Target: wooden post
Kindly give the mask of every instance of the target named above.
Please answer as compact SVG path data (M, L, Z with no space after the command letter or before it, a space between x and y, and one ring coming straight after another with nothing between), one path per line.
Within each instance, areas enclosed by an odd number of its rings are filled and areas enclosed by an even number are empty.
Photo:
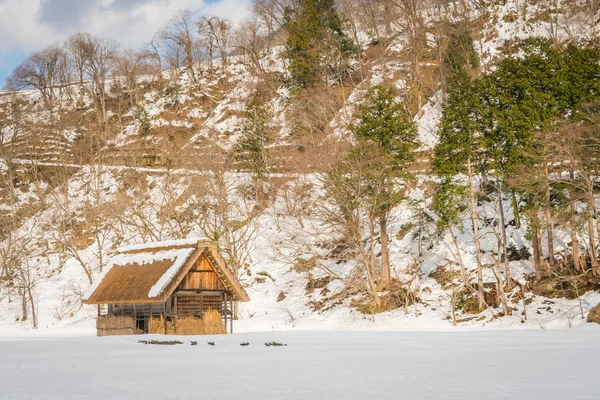
M224 292L222 296L221 311L223 320L226 331L227 333L227 294L225 293Z
M173 300L173 305L174 323L174 333L177 334L177 321L178 317L177 302L177 294L174 294L172 298Z
M167 335L167 305L166 301L163 305L164 327L164 334Z
M232 314L230 320L230 333L233 333L233 301L231 298L230 303L230 309Z
M136 305L137 304L133 303L133 311L134 327L134 331L133 333L134 335L137 334L137 320Z
M203 321L204 318L204 307L203 296L203 292L201 292L200 295L200 316Z

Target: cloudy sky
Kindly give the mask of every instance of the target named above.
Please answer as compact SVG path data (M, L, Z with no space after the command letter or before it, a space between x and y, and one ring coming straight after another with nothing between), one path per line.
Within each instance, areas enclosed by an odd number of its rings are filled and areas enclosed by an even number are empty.
M126 47L134 47L151 39L153 33L162 26L180 9L189 9L196 12L224 17L234 21L242 19L248 14L250 0L0 0L0 89L9 73L31 53L63 39L75 32L84 31L100 36L119 40Z

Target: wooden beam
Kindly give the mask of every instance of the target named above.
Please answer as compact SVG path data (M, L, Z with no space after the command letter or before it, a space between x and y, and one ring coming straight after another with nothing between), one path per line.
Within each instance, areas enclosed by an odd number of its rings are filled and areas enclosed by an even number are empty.
M233 312L233 301L231 298L230 303L231 316L230 319L230 333L233 333L233 321L234 317Z
M164 317L164 334L167 335L167 317L166 319L167 311L167 302L163 303Z
M201 319L204 320L204 303L203 292L201 292L200 295L200 311Z
M198 290L196 291L179 291L175 293L176 296L180 296L184 297L195 296L208 295L219 296L223 293L224 293L228 292L224 290Z
M223 293L222 301L221 304L222 316L224 320L224 325L227 333L227 293Z

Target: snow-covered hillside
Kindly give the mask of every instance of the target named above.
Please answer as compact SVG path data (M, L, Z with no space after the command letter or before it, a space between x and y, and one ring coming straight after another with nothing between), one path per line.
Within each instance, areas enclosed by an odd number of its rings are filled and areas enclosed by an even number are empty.
M260 205L249 190L253 178L234 164L219 176L207 168L215 155L233 148L239 138L245 107L257 89L258 81L242 64L233 64L192 84L183 71L175 81L176 91L156 88L151 79L141 79L139 108L109 113L117 128L91 157L84 152L94 146L80 141L93 110L86 96L81 107L76 101L64 101L65 114L81 125L80 131L69 125L44 136L47 114L39 110L35 93L20 93L31 102L30 117L19 140L16 164L36 170L36 179L15 188L15 200L0 190L0 216L23 215L22 223L10 230L12 239L19 238L25 245L14 252L23 260L37 314L37 333L93 332L96 308L79 304L84 293L119 246L152 241L210 236L215 224L232 223L244 248L239 276L252 301L240 305L236 331L307 330L420 330L524 328L565 328L580 325L590 309L600 303L600 294L594 290L574 299L541 297L515 286L507 295L512 315L501 315L492 308L479 314L458 313L459 327L454 327L451 314L452 275L459 265L450 235L436 233L430 209L434 179L427 166L437 139L437 126L442 113L443 94L437 84L423 90L426 100L414 117L418 127L422 167L407 201L394 209L390 220L392 277L416 293L418 300L409 306L375 314L359 311L357 305L364 296L348 284L357 278L357 264L337 247L338 234L327 223L332 200L326 196L321 165L334 158L330 140L347 143L349 125L368 88L388 80L410 93L415 68L406 60L406 41L399 27L384 48L364 36L365 59L361 61L362 80L336 93L336 101L311 105L320 110L330 106L330 112L323 112L322 134L310 139L290 137L299 106L284 85L271 91L267 104L276 134L272 144L275 165L268 177L271 192ZM584 2L570 2L570 19L555 21L545 16L543 2L509 0L481 9L472 9L470 19L481 25L474 43L484 70L492 70L495 61L507 54L507 42L532 36L544 36L587 43L598 38L594 18L587 13ZM31 318L21 322L23 303L15 291L0 292L0 336L32 330ZM484 265L492 264L499 251L496 231L498 199L491 196L479 204L479 213L490 223L480 231ZM509 197L503 200L509 246L532 253L531 230L526 220L517 229ZM465 264L474 270L476 264L472 227L465 212L464 223L456 241ZM509 262L513 279L526 287L534 272L530 258ZM283 48L275 47L262 59L266 73L284 74ZM557 226L555 252L569 248L569 232ZM485 270L484 282L491 287L497 282L492 268ZM434 6L421 16L429 24L439 16ZM436 63L427 61L419 66L433 76ZM11 94L0 95L0 105L6 104ZM442 336L431 339L436 346L444 340ZM450 278L440 275L439 271L450 271ZM128 352L131 343L119 342ZM8 170L0 159L0 171ZM430 31L427 39L436 42ZM507 356L505 363L515 362Z

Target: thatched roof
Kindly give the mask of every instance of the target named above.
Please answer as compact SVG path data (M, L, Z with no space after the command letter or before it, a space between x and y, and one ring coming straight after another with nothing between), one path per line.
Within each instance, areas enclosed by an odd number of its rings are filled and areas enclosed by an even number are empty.
M151 303L165 302L177 287L187 273L201 256L205 256L227 290L231 292L235 300L248 301L249 297L234 274L230 270L214 242L206 239L188 239L176 241L156 242L119 248L116 255L111 259L101 275L92 285L85 294L83 300L84 304Z

